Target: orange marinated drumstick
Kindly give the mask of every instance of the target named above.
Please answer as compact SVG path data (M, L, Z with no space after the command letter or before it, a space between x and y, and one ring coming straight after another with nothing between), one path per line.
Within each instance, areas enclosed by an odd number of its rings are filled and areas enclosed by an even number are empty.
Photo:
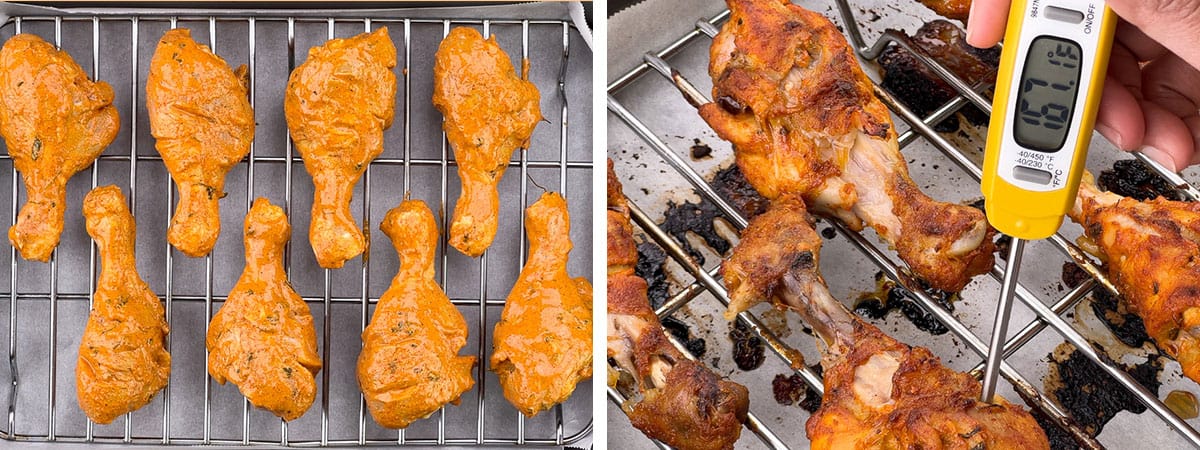
M119 127L118 110L112 105L113 91L106 82L89 80L87 73L64 52L32 34L18 34L7 41L0 52L0 132L5 140L15 168L23 177L27 198L8 234L9 240L26 260L48 261L62 234L68 180L75 174L91 165L115 138Z
M366 240L350 211L353 188L368 166L383 151L383 131L392 125L397 80L392 70L396 64L396 50L384 26L375 31L344 39L333 39L321 46L310 49L308 59L293 71L287 85L284 108L289 129L315 187L309 236L318 263L325 268L339 268L366 249Z
M535 86L527 80L528 65L525 60L524 77L519 77L508 57L492 37L486 40L474 28L460 27L452 30L440 45L435 58L433 104L446 117L442 127L453 150L462 184L462 194L456 203L449 233L449 244L471 257L480 256L491 244L497 232L499 204L497 186L516 148L527 148L536 123L542 120L539 106L540 96Z
M501 318L494 329L494 350L490 361L493 371L497 373L506 398L521 412L530 417L567 399L579 381L590 378L592 374L592 287L585 278L571 278L565 269L572 245L569 236L570 223L565 199L557 193L546 193L526 210L526 229L530 243L529 257L507 299Z
M93 299L93 306L80 342L76 371L77 397L81 408L93 422L105 424L148 403L168 383L171 359L163 345L168 331L161 302L137 273L135 258L135 221L119 188L115 186L103 186L93 190L85 197L83 208L87 231L97 244L102 264Z
M254 114L248 99L248 72L244 64L235 71L207 46L195 43L186 27L167 31L159 42L151 61L146 87L146 102L152 133L156 140L156 147L178 188L180 198L167 233L168 242L187 256L199 257L210 253L220 234L219 199L225 196L223 189L226 173L249 153L255 127Z
M292 289L283 266L284 251L291 229L283 209L259 197L254 202L245 220L245 269L224 304L213 318L206 338L209 372L218 383L232 382L253 405L263 408L288 421L301 417L311 407L316 391L315 375L322 367L311 313L301 297Z
M429 416L447 403L459 404L460 395L475 386L471 373L476 361L475 356L459 356L458 352L466 343L468 332L466 322L434 279L434 262L439 236L435 217L423 201L405 199L398 207L388 211L380 227L391 239L399 255L400 268L391 285L379 300L369 325L362 334L363 348L358 360L358 381L371 414L377 423L388 428L404 428L415 421Z

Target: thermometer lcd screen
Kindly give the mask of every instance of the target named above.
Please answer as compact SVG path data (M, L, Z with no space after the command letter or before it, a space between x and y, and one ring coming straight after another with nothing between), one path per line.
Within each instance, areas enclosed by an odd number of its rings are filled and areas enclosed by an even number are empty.
M1065 142L1070 126L1081 73L1081 47L1073 41L1051 36L1041 36L1034 39L1030 47L1019 85L1016 118L1013 129L1015 141L1024 148L1050 153L1060 150Z

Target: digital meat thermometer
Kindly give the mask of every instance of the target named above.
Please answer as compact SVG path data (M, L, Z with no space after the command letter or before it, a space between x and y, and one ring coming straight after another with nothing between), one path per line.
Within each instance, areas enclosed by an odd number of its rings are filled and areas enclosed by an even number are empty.
M998 231L1013 237L1006 262L999 301L984 372L981 399L987 403L993 400L1025 240L1048 238L1055 233L1074 202L1085 164L1110 53L1116 18L1103 1L1073 0L1012 0L994 96L981 184L988 222Z

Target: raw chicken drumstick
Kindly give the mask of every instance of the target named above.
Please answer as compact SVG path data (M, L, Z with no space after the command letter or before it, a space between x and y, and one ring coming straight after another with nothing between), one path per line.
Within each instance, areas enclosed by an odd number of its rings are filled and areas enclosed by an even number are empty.
M301 417L309 408L315 398L316 386L314 377L323 365L317 351L316 335L311 314L303 299L292 289L283 266L284 249L292 231L283 209L262 198L257 198L245 218L245 269L222 306L213 318L206 338L209 372L221 385L230 380L253 405L267 410L287 421Z
M795 310L815 330L821 350L825 390L820 409L807 422L806 430L813 449L874 448L1049 449L1049 444L1043 431L1027 411L997 396L994 404L980 402L981 386L973 377L947 369L926 349L903 344L851 313L843 304L830 295L817 268L821 242L800 201L786 200L774 203L767 212L753 219L742 233L741 240L722 269L732 299L730 309L737 312L764 300Z
M249 153L255 127L254 114L248 99L248 74L245 64L234 70L207 46L195 43L186 27L167 31L159 42L151 61L146 87L146 103L156 147L178 188L180 198L167 232L167 241L187 256L199 257L210 253L220 235L219 199L225 196L223 189L226 173Z
M93 304L80 344L76 369L77 397L81 408L94 423L105 424L148 403L168 383L171 359L163 345L168 331L161 302L137 273L135 258L135 221L119 188L115 186L103 186L93 190L85 197L83 208L88 233L97 243L102 264L93 299Z
M342 267L346 261L362 253L366 248L366 240L350 211L353 188L368 166L383 151L383 131L392 125L397 80L392 70L396 64L396 50L384 26L375 31L344 39L333 39L321 46L310 49L308 59L293 71L288 81L284 108L289 130L315 186L309 238L320 267L334 269Z
M632 376L640 397L631 398L622 406L634 427L651 437L681 450L732 449L739 436L748 411L748 391L744 386L721 378L696 361L688 358L671 343L649 303L646 281L633 273L638 258L625 198L609 160L608 171L607 252L608 264L607 280L608 324L607 355Z
M519 411L530 417L567 399L579 381L590 378L592 374L592 287L585 278L570 278L565 268L572 245L569 237L570 223L565 199L557 193L546 193L526 210L526 229L530 243L529 256L505 303L501 318L494 330L494 350L490 361L492 369L498 376L506 397Z
M119 127L118 110L112 105L113 91L106 82L89 80L86 72L65 52L31 34L18 34L7 41L0 52L0 129L16 170L22 173L27 198L8 234L9 240L25 259L46 262L57 245L63 229L67 182L75 174L91 165L115 138Z
M1089 172L1084 174L1073 209L1068 215L1083 227L1088 243L1084 248L1098 248L1108 276L1117 288L1126 307L1142 319L1147 333L1155 340L1157 346L1180 363L1185 376L1200 383L1200 265L1195 264L1200 258L1200 203L1173 201L1160 198L1142 201L1099 190Z
M709 72L714 81L713 102L700 106L700 114L722 138L734 143L737 164L756 190L770 200L800 195L814 212L840 219L854 229L870 226L890 245L917 275L936 289L959 292L972 276L989 271L993 263L992 231L981 211L967 206L934 201L921 192L909 177L887 109L873 94L871 81L866 77L839 30L822 15L781 0L727 0L733 14L712 43Z
M482 255L492 242L497 230L499 203L497 186L516 148L527 148L535 125L542 119L539 107L540 96L535 86L527 80L528 62L524 61L523 76L518 77L509 58L497 44L494 36L486 40L473 28L459 27L452 30L439 46L435 59L433 104L444 116L443 129L453 150L462 184L462 194L456 204L449 234L449 243L464 254L474 257Z
M377 423L387 428L404 428L415 421L429 416L447 403L458 404L461 394L475 386L471 373L476 361L475 356L458 356L459 352L466 343L468 332L465 320L434 280L434 260L439 238L435 217L423 201L405 199L398 207L388 211L380 227L391 239L399 255L401 266L391 285L379 300L369 326L362 332L363 348L358 360L358 381L372 416Z

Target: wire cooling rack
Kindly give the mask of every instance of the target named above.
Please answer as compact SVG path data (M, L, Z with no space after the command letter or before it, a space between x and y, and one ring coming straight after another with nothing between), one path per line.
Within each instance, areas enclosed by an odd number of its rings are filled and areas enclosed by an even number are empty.
M613 80L607 87L609 112L632 131L672 169L683 177L703 200L715 206L723 218L740 231L748 220L716 191L699 170L661 137L668 132L652 130L644 119L618 100L617 95L651 71L662 75L669 82L663 95L683 95L693 106L709 102L705 95L685 78L669 61L689 45L706 45L729 15L727 10L709 19L696 21L695 28L656 52L644 54L643 63ZM1192 445L1200 447L1200 433L1171 411L1159 399L1101 353L1073 326L1061 317L1096 288L1116 290L1094 261L1060 233L1047 240L1051 246L1092 276L1047 305L1025 285L1018 285L1016 297L1034 313L1034 318L1004 342L1003 355L1008 360L1048 327L1079 350L1089 359L1145 404L1153 413ZM958 91L959 95L926 117L920 117L877 84L874 92L909 129L898 136L902 149L922 138L979 183L981 167L962 149L934 131L931 127L970 103L990 115L991 102L980 94L991 86L973 86L923 52L904 33L888 30L871 45L864 40L855 11L865 14L867 10L853 7L845 0L833 1L848 39L864 62L873 62L890 44L905 48ZM963 346L980 358L971 373L981 378L988 347L967 325L941 307L921 289L914 285L902 263L898 263L891 252L879 248L874 242L835 220L822 219L881 270L887 278L906 289L908 295L949 329ZM678 242L631 200L630 207L633 222L692 278L656 311L661 319L673 315L706 292L724 308L730 300L718 276L719 265L707 270L695 262ZM1074 420L1006 360L1000 360L1000 373L1024 400L1074 437L1082 448L1104 448L1101 444L1087 434ZM736 319L753 331L786 366L794 368L806 384L818 392L823 392L820 376L805 366L801 352L780 340L764 322L763 318L745 311ZM767 421L754 413L754 403L745 427L770 448L789 448L779 431L767 425ZM1134 154L1192 201L1200 197L1200 193L1182 178L1140 154ZM607 395L618 406L626 400L624 393L610 386ZM999 259L989 275L999 282L1005 264ZM638 188L636 180L624 183L627 192ZM994 295L971 300L993 302ZM672 343L690 355L673 336ZM683 120L700 120L697 114ZM1010 320L996 316L993 320Z
M365 445L567 445L588 439L592 426L590 381L582 383L568 402L527 420L503 399L497 377L488 371L492 329L525 257L524 215L533 183L565 194L575 221L570 273L591 273L590 203L592 165L590 143L591 53L561 8L515 7L325 11L297 10L233 11L105 9L88 12L21 7L0 29L0 39L22 32L37 34L69 52L88 73L113 85L122 125L120 134L88 172L71 180L63 239L48 264L23 261L10 245L9 275L0 281L0 327L8 337L8 365L0 365L0 379L9 383L0 396L9 413L0 422L0 439L24 441L144 444L250 444L292 446ZM495 35L510 57L531 60L530 79L540 88L545 122L536 129L529 151L517 153L500 187L502 206L499 238L484 257L471 260L439 243L438 279L472 328L465 351L479 358L476 389L463 394L460 405L447 407L402 431L382 429L367 414L354 374L361 332L397 267L393 249L374 221L409 192L438 210L443 233L459 189L454 158L440 129L441 116L431 105L433 54L442 38L455 26L470 26ZM282 112L283 89L290 71L305 59L308 49L332 38L350 36L386 25L398 50L396 122L385 134L385 152L368 166L351 206L373 243L368 254L338 271L318 267L306 237L312 184L289 140ZM154 147L144 106L145 77L156 43L164 31L187 26L194 37L234 65L247 64L258 126L249 156L229 173L222 208L222 233L212 256L196 259L184 257L165 243L165 232L175 201L175 189ZM255 196L266 196L287 210L294 230L285 262L292 285L311 307L320 336L319 398L305 416L288 423L250 405L234 386L214 384L207 374L204 340L208 322L242 271L242 219ZM79 205L88 190L103 183L121 186L138 221L138 270L164 302L171 331L166 345L173 357L170 385L149 404L109 425L93 425L76 406L73 375L77 348L95 286L98 258L84 227ZM9 156L0 154L0 185L10 188L11 208L0 212L0 223L12 224L25 195Z

